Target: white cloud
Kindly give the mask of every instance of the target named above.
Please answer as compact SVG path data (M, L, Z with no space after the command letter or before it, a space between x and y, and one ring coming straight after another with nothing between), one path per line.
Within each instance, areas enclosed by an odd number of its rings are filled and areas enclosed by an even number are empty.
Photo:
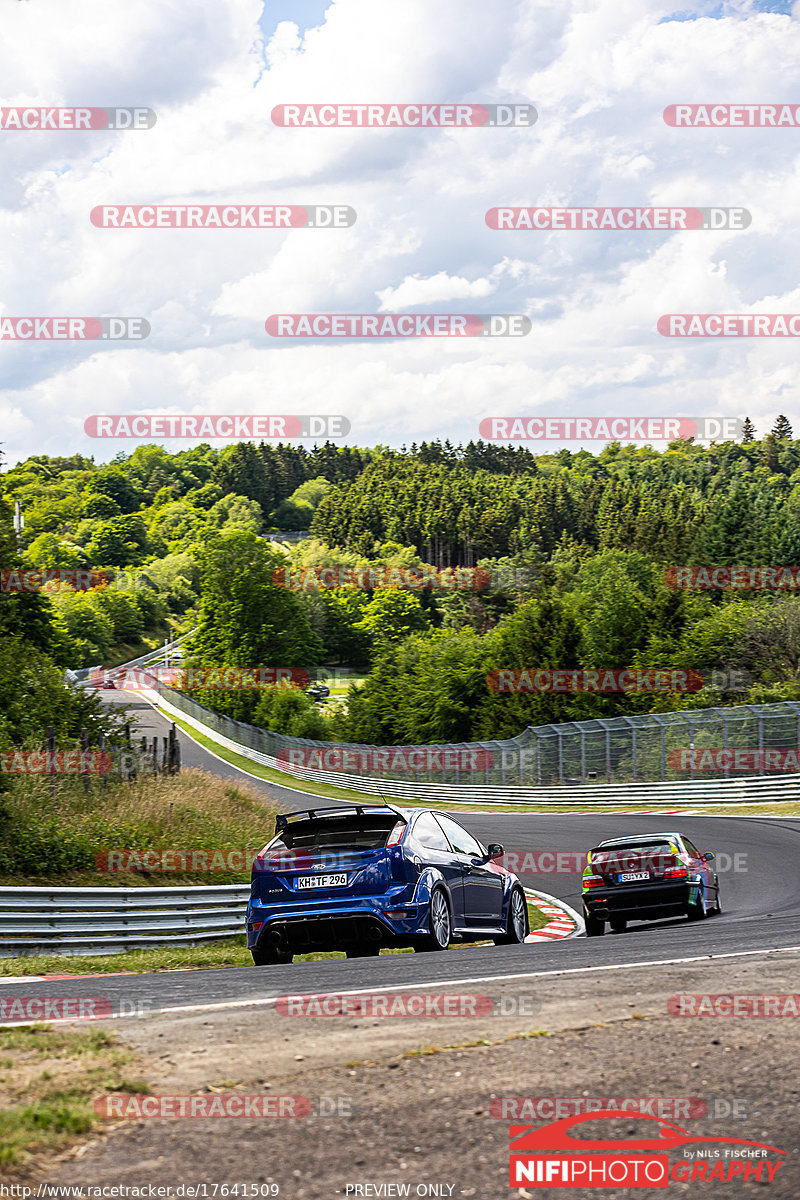
M389 312L421 305L432 305L457 299L482 298L489 296L496 290L496 284L487 278L481 278L471 281L461 276L451 276L443 271L425 278L418 275L408 276L395 288L390 287L376 292L380 301L379 312Z
M5 169L0 180L0 311L7 315L141 315L151 320L153 335L139 347L3 343L0 412L7 460L70 449L104 456L133 445L92 443L81 433L85 415L101 410L344 412L359 443L474 438L480 418L495 413L745 415L762 428L787 409L800 369L797 343L789 341L669 341L655 331L659 314L677 311L800 311L796 198L800 173L796 130L674 129L663 124L662 109L672 102L784 100L794 93L800 49L797 20L737 3L722 19L668 20L672 7L654 0L436 0L333 0L323 24L301 35L292 21L282 22L265 48L260 35L261 0L84 0L79 9L57 0L8 5L0 58L5 104L138 104L158 110L156 128L139 133L0 133ZM365 343L279 343L267 337L263 320L272 312L371 312L457 305L459 310L529 314L534 326L528 338ZM484 212L497 204L586 205L599 204L745 205L754 217L749 230L717 233L497 232L486 227ZM536 102L540 119L532 129L281 129L270 123L272 106L289 102L508 101ZM345 230L102 230L87 215L99 203L177 202L352 204L359 220Z

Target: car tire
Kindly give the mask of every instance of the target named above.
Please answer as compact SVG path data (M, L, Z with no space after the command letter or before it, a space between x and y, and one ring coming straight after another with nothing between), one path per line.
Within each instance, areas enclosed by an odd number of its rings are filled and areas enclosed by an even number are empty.
M442 951L448 950L452 936L452 923L449 905L445 892L442 887L436 887L432 893L429 904L429 932L427 936L416 943L414 948L417 952Z
M516 886L510 895L506 934L493 938L495 945L523 944L529 931L527 907L527 902L523 890Z
M287 964L293 962L293 953L288 951L282 951L273 946L267 946L263 947L259 945L252 948L251 952L255 966L282 964Z
M346 949L346 956L348 959L353 958L361 958L378 956L380 951L380 947L371 945L360 945Z
M704 888L702 884L698 891L698 903L695 904L690 902L687 905L687 916L690 921L699 921L705 919L708 914L708 910Z
M627 927L627 919L623 917L610 917L610 923L611 929L616 933L620 933L626 931Z
M585 929L587 937L603 936L605 932L605 924L602 919L592 916L585 916Z

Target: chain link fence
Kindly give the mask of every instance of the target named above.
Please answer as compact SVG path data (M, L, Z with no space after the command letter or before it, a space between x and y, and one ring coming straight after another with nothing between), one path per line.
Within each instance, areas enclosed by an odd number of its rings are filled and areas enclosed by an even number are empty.
M741 778L800 773L800 704L789 701L772 705L701 709L528 727L517 738L460 744L392 747L314 741L289 737L223 716L199 704L186 695L162 684L153 686L171 705L228 739L275 760L278 767L303 778L319 772L334 772L358 777L460 786L535 787L587 784L616 784Z

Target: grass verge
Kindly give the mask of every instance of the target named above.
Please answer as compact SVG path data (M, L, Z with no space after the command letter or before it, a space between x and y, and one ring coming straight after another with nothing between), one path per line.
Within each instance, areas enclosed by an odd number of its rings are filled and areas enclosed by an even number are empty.
M146 973L198 969L211 969L252 966L252 958L243 934L222 942L201 946L156 947L152 949L134 950L113 955L69 957L53 955L40 955L0 959L0 976L15 976L60 974L81 975L131 973ZM345 958L343 952L316 952L295 956L294 962L310 962ZM528 901L530 931L543 927L550 919ZM382 950L382 955L413 953L409 948ZM453 948L467 950L469 946Z
M244 860L241 870L147 872L138 870L122 872L107 869L109 850L169 850L236 851L260 848L273 835L275 812L261 791L243 781L237 783L188 767L177 776L142 776L130 783L114 781L104 790L96 780L85 797L78 777L61 777L55 806L50 797L47 777L9 777L9 791L0 795L0 883L6 886L127 886L250 883L250 862Z
M137 1065L133 1053L121 1047L114 1035L101 1028L78 1032L63 1032L46 1025L0 1029L0 1178L29 1167L37 1157L57 1153L101 1124L101 1118L94 1112L93 1101L99 1094L116 1091L141 1093L150 1091L148 1083L127 1075Z

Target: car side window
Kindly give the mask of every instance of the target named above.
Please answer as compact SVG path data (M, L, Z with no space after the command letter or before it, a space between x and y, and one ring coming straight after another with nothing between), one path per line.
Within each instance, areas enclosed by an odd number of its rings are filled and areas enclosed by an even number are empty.
M422 846L449 853L450 848L442 830L431 814L422 814L415 822L413 828L413 836Z
M455 822L446 817L437 815L437 820L444 830L452 847L455 852L475 857L483 857L483 852L477 841Z
M701 858L700 853L692 843L684 835L683 840L684 844L691 857L697 859Z

